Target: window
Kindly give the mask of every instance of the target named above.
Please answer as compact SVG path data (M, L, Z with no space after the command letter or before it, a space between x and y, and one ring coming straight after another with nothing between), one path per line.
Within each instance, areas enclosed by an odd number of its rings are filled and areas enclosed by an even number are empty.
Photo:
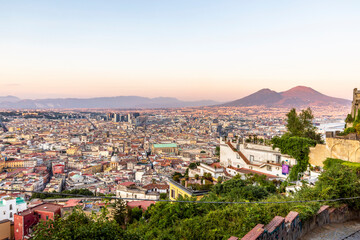
M6 211L3 211L3 215L6 215Z
M175 190L172 189L171 192L171 198L175 198Z
M250 160L251 162L254 161L254 156L252 155L250 155Z
M280 155L276 155L276 163L279 164L280 164L281 160L281 156Z
M272 171L272 167L271 166L267 166L267 171Z
M50 219L48 218L50 217L46 216L46 220Z
M14 217L13 216L13 213L11 211L10 213L10 218Z
M12 209L12 204L10 204L9 209L12 210L13 208Z

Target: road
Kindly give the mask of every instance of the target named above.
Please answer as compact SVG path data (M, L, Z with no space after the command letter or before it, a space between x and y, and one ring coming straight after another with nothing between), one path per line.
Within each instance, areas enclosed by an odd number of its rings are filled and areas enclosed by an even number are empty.
M353 220L355 221L351 221L343 223L334 223L322 226L313 230L301 238L301 240L351 240L360 239L360 220Z

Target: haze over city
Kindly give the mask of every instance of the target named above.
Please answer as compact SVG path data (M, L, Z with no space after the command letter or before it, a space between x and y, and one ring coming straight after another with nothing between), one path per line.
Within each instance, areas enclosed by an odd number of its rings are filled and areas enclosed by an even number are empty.
M281 92L298 85L309 86L327 95L351 99L349 91L358 85L360 74L358 68L360 51L358 26L360 21L358 1L211 1L198 1L75 1L56 2L44 1L7 1L2 3L0 10L0 22L2 27L0 33L0 96L13 95L21 98L100 97L131 95L150 97L174 97L184 100L195 100L210 99L223 102L238 99L263 88L268 88Z

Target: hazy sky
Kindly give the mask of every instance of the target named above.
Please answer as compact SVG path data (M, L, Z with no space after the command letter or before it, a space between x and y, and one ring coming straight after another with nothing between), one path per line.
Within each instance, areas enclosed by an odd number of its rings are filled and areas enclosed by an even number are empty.
M301 0L297 1L217 0L169 0L93 1L89 0L77 1L31 1L0 1L0 95L14 95L23 98L113 96L122 95L135 95L151 97L168 96L186 100L211 99L223 101L236 99L263 88L270 88L277 91L282 91L298 85L308 86L329 95L351 99L354 86L360 88L360 1Z

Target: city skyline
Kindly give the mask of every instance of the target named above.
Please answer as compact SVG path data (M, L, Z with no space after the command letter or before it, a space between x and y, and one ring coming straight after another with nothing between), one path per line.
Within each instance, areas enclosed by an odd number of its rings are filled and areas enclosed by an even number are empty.
M105 4L99 1L63 2L59 3L43 1L33 2L20 1L16 2L4 2L0 11L0 21L3 27L0 33L0 66L0 96L13 95L22 98L58 98L75 97L82 98L115 96L174 97L183 100L196 100L209 99L223 102L239 99L263 88L268 88L280 92L299 85L308 86L327 95L349 99L353 88L357 87L360 74L358 70L360 50L358 45L360 34L356 31L360 18L357 14L360 6L357 1L340 2L334 1L253 2L233 1L220 2L212 1L153 2L147 1L120 2L110 1Z

